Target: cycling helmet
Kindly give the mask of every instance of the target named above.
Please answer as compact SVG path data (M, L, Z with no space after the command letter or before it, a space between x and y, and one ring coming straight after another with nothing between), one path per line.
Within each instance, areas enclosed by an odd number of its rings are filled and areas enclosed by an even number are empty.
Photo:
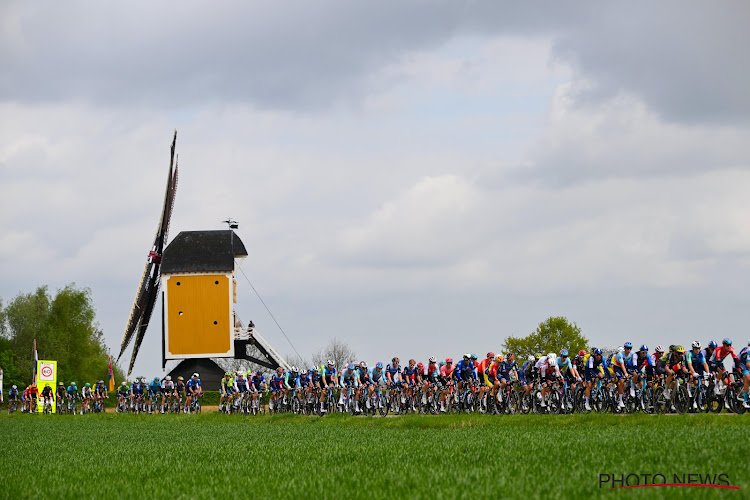
M410 359L409 362L409 366L412 367L416 364L416 360L414 359Z
M701 344L700 342L696 340L697 341L693 341L691 345L692 348L696 348L700 349L701 348Z
M708 347L713 348L715 349L718 345L715 341L711 340L708 344Z
M550 352L547 356L548 359L556 359L556 357L557 357L555 353Z
M355 366L353 363L349 363L347 367L350 371L354 370Z
M97 380L97 384L103 384L104 382L103 380L99 380L98 382Z
M495 359L495 360L497 363L501 363L504 359L505 358L501 355L498 355Z
M282 367L277 367L276 371L280 374L284 371Z
M449 357L448 356L445 360L446 364L452 364L453 362L453 358Z
M470 358L473 360L477 360L478 358L476 354L472 353Z
M639 350L643 352L648 352L649 348L644 344L645 345L641 345Z
M76 383L75 382L71 382L71 386L75 387L76 385Z
M365 361L361 361L359 365L360 368L363 369L367 369L368 367L366 362Z
M436 363L437 361L436 357L435 356L431 356L429 359L429 363L432 364Z
M400 361L401 360L397 357L393 357L392 359L392 363L395 364L399 363Z
M557 362L555 356L548 358L548 362L549 366L553 367L557 366Z
M15 390L17 390L17 386L16 385L12 385L12 389ZM60 385L62 385L62 382L60 382Z
M530 362L532 362L536 360L535 356L532 354L530 354L527 359Z
M466 353L464 354L463 355L463 359L467 360L470 359L470 354Z
M489 352L488 352L486 357L489 358L493 358L495 357L495 353L491 351Z
M319 370L319 368L317 366L313 366L312 371L313 373L317 373Z
M196 372L197 373L193 373L192 377L195 378L199 378L199 374Z
M508 354L507 352L506 358L509 359L510 359L510 358L515 356L515 354L511 352L509 352Z
M685 352L685 348L682 346L676 346L675 351L676 353L680 354L684 354Z
M732 340L728 338L724 338L722 343L725 345L730 346L732 345Z
M292 373L298 373L299 371L297 367L296 366L292 366L291 369Z
M327 366L332 367L334 366L334 364L332 360L327 360Z
M376 367L378 369L383 369L383 363L381 362L377 362Z
M676 347L678 346L674 345L670 345L669 347L669 351L672 352L674 352Z
M657 345L655 349L655 352L662 353L664 352L664 347L661 345Z
M631 341L630 343L629 341L625 343L623 347L625 348L623 349L632 349L633 345Z
M256 375L261 376L263 374L262 370L257 370L256 373Z
M127 381L124 381L120 384L123 386L127 386Z
M166 377L166 381L171 381L171 376L167 375Z
M64 384L62 381L57 384L60 386L64 386ZM16 388L16 386L12 386L15 388Z
M446 364L447 363L443 360L441 360L438 364L439 367L445 366Z
M597 355L602 355L602 350L599 348L594 348L593 351L594 354Z
M419 362L417 365L417 367L420 371L424 369L424 367L423 363Z
M85 387L90 388L91 386L91 384L89 383L85 383Z
M178 377L178 381L184 381L184 377L180 376Z
M231 373L229 372L225 372L225 377L230 377L231 375Z
M584 350L580 350L578 353L578 356L581 357L585 356L588 353Z
M540 359L544 356L540 353L535 353L534 355L536 359Z
M560 356L563 357L567 357L569 354L567 349L562 349L560 352Z

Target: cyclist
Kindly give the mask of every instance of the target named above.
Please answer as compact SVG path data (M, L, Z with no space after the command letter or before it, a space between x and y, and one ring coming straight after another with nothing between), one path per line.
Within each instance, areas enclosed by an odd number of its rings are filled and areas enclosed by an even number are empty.
M83 415L84 413L89 411L89 404L92 397L92 393L91 384L87 382L84 386L81 391L81 399L82 403L81 408L81 414Z
M58 385L56 389L56 399L58 408L62 406L64 404L66 393L66 389L64 384L61 380L61 382L58 382Z
M10 405L11 403L15 403L17 404L20 400L20 396L17 385L12 385L8 392L8 396L9 412L10 410Z
M234 380L233 380L230 372L225 372L224 376L220 382L220 389L219 412L226 406L223 405L229 406L231 397L234 391Z
M710 363L711 365L716 367L717 373L721 374L721 379L725 386L730 386L731 382L728 371L724 368L724 359L729 356L733 358L735 367L739 367L739 359L732 345L732 340L728 338L724 338L721 346L717 347L712 356ZM728 407L728 402L725 397L725 406Z
M51 406L54 401L54 396L53 391L49 383L46 383L44 388L42 389L41 396L43 400L45 407L48 402Z
M491 351L487 353L486 358L481 361L477 364L477 372L481 382L479 390L480 394L480 399L486 404L486 395L492 388L492 393L494 394L497 381L495 376L497 369L495 365L495 353ZM487 371L493 371L489 375Z
M329 392L331 392L331 397L333 400L333 392L338 384L338 378L336 369L332 360L327 360L326 364L321 368L322 384L322 388L320 400L322 413L326 411L324 404L325 399Z
M368 369L367 363L365 361L361 361L358 366L359 373L358 374L361 385L359 393L364 393L366 389L369 394L369 388L372 384L372 380L370 377L370 373ZM369 408L369 398L367 401L367 408ZM358 395L358 401L360 398Z
M187 381L186 386L187 399L186 404L189 408L191 405L193 398L197 398L202 396L202 392L201 381L198 373L193 373L191 378Z
M572 394L574 394L578 383L583 381L576 365L571 359L567 349L561 349L560 353L556 360L558 367ZM568 407L572 409L572 404L569 400Z
M477 381L478 379L477 369L471 358L472 355L468 354L463 354L463 358L456 366L454 372L454 377L457 381L457 387L460 394L463 389L463 386L471 381Z
M178 376L177 381L175 384L175 388L174 392L175 396L178 400L178 405L179 403L180 410L183 410L182 405L185 395L186 388L183 376Z
M160 411L163 415L169 409L168 402L169 404L168 398L174 395L175 390L175 386L172 380L170 375L167 375L161 383L160 389L161 395L161 406Z
M249 370L248 372L250 379L250 385L251 397L253 400L257 400L263 391L267 390L266 380L263 374L262 370L257 370L253 375Z
M129 399L131 395L131 389L128 385L126 381L123 381L117 390L118 404L122 404L125 400Z
M750 386L750 359L748 355L748 347L750 347L750 339L748 345L741 350L738 356L743 383L743 394L744 400L743 405L745 409L750 409L750 402L748 399L748 394Z
M284 390L284 377L285 379L284 371L282 367L277 367L276 372L271 376L270 381L270 386L271 396L269 400L269 411L273 410L277 402Z
M700 382L701 378L707 379L710 373L705 355L701 348L701 343L697 340L692 342L691 349L686 352L685 357L685 363L691 378L691 383L696 387ZM697 401L693 401L693 407L697 409Z
M671 396L671 390L674 385L674 380L675 376L686 375L688 372L685 366L684 359L685 348L681 346L674 346L674 351L666 354L661 361L664 365L664 369L667 375L665 393L665 397L670 400Z
M553 382L558 379L561 379L560 371L557 362L557 356L553 353L549 353L538 360L535 366L539 371L540 376L540 380L542 384L541 397L541 406L546 408L546 397Z
M134 381L131 386L130 396L131 402L131 409L134 405L137 409L139 405L143 400L144 392L146 388L145 377L137 377Z
M66 397L69 403L72 399L73 400L77 399L78 393L78 389L75 382L73 380L67 388L66 393Z
M445 364L440 369L441 397L440 403L441 405L441 412L446 412L445 403L447 396L448 386L454 382L454 376L455 368L452 357L447 357L445 360Z
M496 368L496 372L497 376L493 390L499 402L503 402L503 392L508 384L514 379L520 379L518 368L514 353L509 352L501 363Z
M595 379L600 379L608 377L607 363L602 354L602 350L598 348L594 348L591 353L585 355L584 359L585 367L584 377L586 382L585 397L585 408L587 411L591 411L590 402L590 396L592 385Z
M285 373L283 383L287 400L291 402L291 400L296 389L300 386L300 382L299 371L296 366L292 366L290 370ZM296 391L296 397L299 401L300 397L299 391Z
M94 390L94 394L95 400L99 402L100 404L101 411L105 411L103 400L108 398L108 392L103 380L98 380L95 385Z
M519 373L519 378L524 388L524 397L522 405L522 409L526 410L526 399L533 388L533 384L536 379L536 374L537 374L535 366L538 359L537 355L533 354L529 354L526 362L524 362Z
M711 364L711 359L715 350L719 345L713 340L711 340L703 351L703 355L707 362L709 367L709 372L716 372L716 367Z
M632 357L636 354L632 352L632 343L628 341L624 345L617 353L612 356L611 365L614 376L617 382L618 394L618 405L620 409L626 407L623 401L624 385L625 378L629 378L627 364L632 362Z
M339 405L343 406L344 404L343 398L346 391L348 397L350 395L348 389L355 388L355 412L360 413L359 402L359 397L361 393L360 385L359 372L353 363L351 363L341 372L340 385L342 389L339 400Z
M368 378L370 382L367 388L368 392L368 396L366 404L369 409L370 405L370 401L374 394L375 388L377 386L380 395L381 386L385 386L386 380L383 362L377 362L375 366L371 369Z
M402 394L402 403L406 403L406 397L412 397L414 393L414 388L417 382L417 376L418 368L415 359L410 359L407 367L404 368L402 372L402 378L405 388L404 392ZM412 406L411 410L415 411L414 403L412 398Z
M386 373L386 379L389 386L395 386L402 382L402 370L400 365L400 361L398 357L393 357L391 364L388 364L385 369Z
M161 391L161 382L159 377L155 377L148 386L149 409L148 411L150 415L152 412L152 408L155 410L158 403L158 398Z

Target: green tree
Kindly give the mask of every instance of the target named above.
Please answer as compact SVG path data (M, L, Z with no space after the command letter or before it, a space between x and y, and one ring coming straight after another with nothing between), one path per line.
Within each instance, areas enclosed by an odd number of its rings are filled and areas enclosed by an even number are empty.
M95 320L95 313L90 290L77 288L72 284L57 291L54 297L50 296L46 286L40 287L32 294L19 294L0 311L0 318L6 342L0 343L0 363L6 363L14 377L18 377L17 384L30 384L34 368L33 353L33 343L36 338L39 359L49 359L58 361L58 380L66 382L77 380L80 384L101 379L107 380L108 370L108 353L101 330ZM122 376L121 369L114 365L115 379L120 380Z
M526 337L519 337L511 336L507 337L503 345L504 352L514 352L519 359L525 359L529 354L541 353L545 355L550 352L558 353L563 348L567 349L574 356L579 350L587 348L589 342L587 338L582 335L580 327L575 323L571 323L564 317L550 317L538 325L537 329Z

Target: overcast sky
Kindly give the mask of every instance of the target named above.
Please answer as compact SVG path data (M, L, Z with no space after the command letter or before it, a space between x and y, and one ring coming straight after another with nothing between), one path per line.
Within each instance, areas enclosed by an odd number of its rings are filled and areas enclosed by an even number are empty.
M561 314L578 323L594 345L686 343L730 336L745 343L750 263L750 92L750 31L748 2L452 2L399 0L371 2L15 2L0 2L0 296L6 301L46 283L53 290L71 282L90 288L108 345L116 354L160 213L173 129L177 128L180 175L170 237L182 230L221 229L223 218L234 217L250 256L242 266L300 352L305 356L338 335L367 361L498 350L507 334L526 335L548 316ZM281 354L294 352L240 275L238 314L252 320ZM160 324L153 322L135 368L143 376L160 371Z

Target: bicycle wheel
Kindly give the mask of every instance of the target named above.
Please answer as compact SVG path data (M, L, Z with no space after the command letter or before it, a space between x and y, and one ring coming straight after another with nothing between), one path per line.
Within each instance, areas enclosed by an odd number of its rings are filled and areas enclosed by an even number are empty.
M729 387L726 393L729 398L731 408L733 412L739 415L745 413L746 410L744 406L744 392L742 386L735 387L737 388Z
M654 412L662 415L666 413L671 405L671 402L665 397L664 390L661 386L655 390L653 394L654 402Z
M680 386L675 395L674 400L674 405L675 409L678 414L683 414L689 409L690 405L690 397L688 396L687 389L684 384Z

